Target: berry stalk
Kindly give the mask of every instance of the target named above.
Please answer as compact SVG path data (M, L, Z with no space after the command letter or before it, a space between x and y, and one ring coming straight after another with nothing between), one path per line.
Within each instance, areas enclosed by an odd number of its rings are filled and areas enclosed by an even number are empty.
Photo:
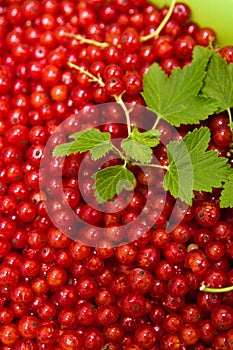
M229 124L232 131L233 129L233 125L232 116L230 108L227 108L227 111L229 119Z
M104 42L102 43L92 39L88 39L79 34L68 33L64 33L64 36L76 39L76 40L80 41L80 44L90 44L100 48L103 49L107 48L109 45L109 43Z
M158 38L159 35L169 20L173 12L176 2L176 0L171 0L171 4L170 5L167 13L158 27L154 32L140 38L140 42L144 42L154 38ZM64 33L64 36L71 38L75 38L77 40L82 44L89 44L93 45L102 49L104 49L110 46L110 44L106 42L101 42L91 39L86 38L79 34L68 33ZM120 47L120 45L117 46Z
M127 126L128 136L131 134L131 130L130 115L129 117L130 110L127 109L125 104L122 99L122 96L124 92L121 95L117 96L118 95L113 95L113 96L118 104L121 106L125 114Z
M73 68L77 70L81 73L83 73L87 75L90 79L90 82L95 82L99 84L101 88L102 87L105 87L105 84L100 76L97 77L90 73L89 71L85 70L79 66L76 65L71 62L69 62L67 63L70 68ZM120 95L113 95L113 96L115 100L122 108L125 114L128 132L128 135L132 134L131 133L131 126L129 113L131 112L127 109L125 104L122 99L122 95L124 94L124 90Z
M216 293L221 293L233 291L233 286L230 286L222 288L212 288L206 287L204 283L202 283L199 289L199 290L203 292Z
M156 164L148 163L143 163L143 164L139 162L132 162L131 165L135 166L139 166L150 167L164 169L164 170L168 170L168 166Z
M70 68L73 68L77 70L81 73L83 73L87 75L90 79L90 82L96 82L102 87L106 86L105 85L100 76L98 77L95 76L88 71L76 65L71 62L69 62L67 63Z
M170 18L174 9L176 2L176 0L172 0L170 6L166 15L156 30L152 33L148 35L141 37L140 40L142 42L144 42L153 38L157 38L158 37L160 33L166 25Z

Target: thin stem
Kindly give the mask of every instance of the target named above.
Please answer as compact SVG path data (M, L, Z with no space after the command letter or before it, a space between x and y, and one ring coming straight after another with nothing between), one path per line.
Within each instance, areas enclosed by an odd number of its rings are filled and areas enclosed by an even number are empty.
M73 68L77 70L82 73L86 74L89 78L90 76L90 81L92 82L96 82L102 87L106 86L105 85L102 79L100 78L102 77L97 77L90 73L89 71L85 70L82 68L76 65L71 62L69 62L67 63L70 68Z
M101 87L105 87L105 84L100 76L98 77L95 76L88 71L83 69L83 68L76 65L71 62L69 62L67 63L70 68L74 68L75 69L82 73L86 74L90 79L90 81L95 82L97 82ZM120 104L125 114L126 118L128 133L129 136L131 133L131 129L129 112L131 111L127 110L126 106L122 99L122 94L123 96L124 92L120 95L115 95L113 96L118 104Z
M127 126L128 133L128 137L131 133L131 128L129 112L131 111L127 110L126 106L122 99L122 95L124 92L122 94L118 96L116 95L113 96L118 104L120 104L125 114Z
M152 125L152 129L156 129L156 128L158 124L161 119L160 115L159 117L158 115L153 126Z
M232 125L232 116L230 108L227 108L227 111L229 119L229 124L232 126L230 127L232 131L233 128Z
M156 30L152 33L146 36L141 37L140 40L142 42L149 40L155 37L156 38L157 38L162 30L165 26L169 20L171 16L175 6L176 0L171 0L171 2L170 6L166 15Z
M168 166L164 166L156 164L146 163L132 162L130 163L134 166L135 165L142 167L146 167L144 166L149 167L159 168L161 169L168 170Z
M120 156L122 160L126 161L126 159L122 152L114 145L113 146L113 150Z
M226 292L233 291L233 286L230 286L222 288L210 288L206 287L204 283L200 286L199 290L204 292L217 293L222 293Z
M81 44L90 44L102 48L100 49L104 49L109 46L109 43L104 42L102 43L92 39L88 39L79 34L65 33L64 32L64 36L72 38L74 38L80 41Z

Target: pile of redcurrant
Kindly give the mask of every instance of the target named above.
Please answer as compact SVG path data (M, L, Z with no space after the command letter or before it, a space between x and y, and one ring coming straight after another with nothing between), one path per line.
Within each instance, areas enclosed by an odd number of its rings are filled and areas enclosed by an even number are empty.
M192 206L187 207L163 190L163 172L150 168L131 167L136 179L135 189L128 202L117 198L106 204L107 211L97 210L94 205L92 170L93 162L91 155L73 154L67 157L62 165L60 158L55 156L47 165L46 173L42 181L46 191L40 191L40 165L48 139L54 146L67 142L64 134L55 131L62 122L68 134L73 133L73 128L94 127L102 124L97 105L117 100L135 106L146 106L142 96L143 77L153 62L158 62L169 76L175 67L183 67L190 64L195 45L214 46L218 39L213 28L203 28L191 21L191 9L183 3L175 3L170 17L168 7L159 8L142 0L0 0L0 46L1 50L0 85L0 350L233 350L233 291L227 288L220 293L220 289L233 285L233 210L219 208L219 190L215 189L211 193L195 192ZM209 127L212 136L209 149L216 150L233 165L232 135L227 114L223 113L212 116L202 124ZM102 126L102 131L110 132L112 138L127 137L127 131L122 110L120 105L111 103L104 108L105 117L111 114L111 119ZM82 234L88 244L75 240L59 228L62 224L65 229L70 223L69 213L64 212L59 197L61 190L73 212L85 223ZM155 155L161 165L169 164L165 144L178 136L169 124L161 120L157 126L161 133L161 143L155 148ZM122 227L136 220L142 210L149 215L144 218L154 223L145 233L143 220L131 229L123 231ZM228 63L233 62L233 46L228 46L218 50ZM53 195L50 209L58 226L51 220L46 207L46 192ZM150 189L147 183L152 183L156 193L153 203L147 204ZM182 126L178 129L180 139L194 127ZM62 166L62 188L54 174ZM111 159L101 167L119 164L120 159ZM98 227L106 228L106 235L101 237ZM172 222L168 231L168 221L173 211ZM80 182L78 176L81 165L83 169ZM93 248L93 239L101 244Z

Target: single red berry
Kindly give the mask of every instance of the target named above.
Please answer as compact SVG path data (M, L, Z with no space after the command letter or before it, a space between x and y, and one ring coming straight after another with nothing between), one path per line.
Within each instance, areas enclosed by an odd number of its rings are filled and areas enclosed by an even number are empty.
M58 342L61 347L61 349L68 350L70 347L70 349L74 349L81 350L82 348L82 338L72 330L65 330L59 335L58 340Z
M213 309L213 311L211 313L211 320L214 326L218 329L222 330L226 330L232 328L233 324L233 309L232 307L228 305L223 304Z
M226 344L229 349L232 350L233 346L233 331L232 329L228 331L226 335Z
M195 38L197 45L205 46L205 47L214 45L216 41L216 34L214 30L210 28L206 27L198 29L195 35Z
M173 276L168 282L167 290L170 294L173 297L177 297L184 296L189 290L189 285L188 281L186 277L181 275L176 275L178 276Z
M104 344L104 336L101 331L97 328L93 327L89 327L91 328L86 329L83 334L82 345L83 343L83 347L85 350L87 349L94 350L101 350Z
M228 64L232 62L233 62L233 46L229 45L230 46L226 46L222 48L221 48L219 52L223 58L225 58Z
M140 48L141 44L139 35L138 35L137 31L132 28L128 28L122 33L121 40L121 45L123 50L128 53L132 53L136 51Z
M96 317L96 323L102 326L107 326L117 321L119 315L119 311L117 307L113 305L110 304L105 306L103 305L97 308Z
M167 36L163 35L165 36L161 36L153 42L153 51L154 55L160 59L164 59L173 57L174 49L173 50L174 45L174 41L171 37Z
M2 326L1 325L0 332L0 340L3 345L4 346L8 347L8 349L16 344L20 337L20 333L17 326L15 324L11 323L10 324Z
M167 335L163 335L160 341L161 350L174 350L178 349L180 350L184 350L185 348L183 340L181 340L180 336L177 334L165 334Z
M66 100L66 99L68 95L68 90L66 85L65 84L61 84L59 85L53 86L50 92L50 93L52 100L60 102Z
M136 344L141 348L139 349L151 349L151 348L154 344L156 341L156 333L153 327L149 325L142 325L138 327L137 327L136 331L134 335L134 340Z
M222 297L221 293L208 293L200 291L197 296L197 303L201 308L203 311L204 312L210 312L214 309L221 305L222 301Z
M179 314L172 312L168 313L165 318L164 316L163 318L163 326L167 333L174 334L178 332L181 328L183 323L182 319L179 315Z
M191 14L191 11L188 5L181 3L177 2L179 3L176 3L172 14L172 18L178 22L178 23L183 25L189 18Z
M190 268L196 276L203 276L207 271L209 266L208 261L203 251L199 249L193 249L187 253L185 257L184 264L185 268Z
M123 79L125 90L128 95L136 95L142 91L142 84L143 86L142 78L140 74L135 72L128 72L124 75Z
M95 281L92 277L88 276L83 276L79 278L79 279L76 286L77 292L80 297L84 299L89 299L94 296L97 290L97 285Z
M153 275L148 271L144 269L138 268L136 268L131 271L128 276L128 281L129 287L132 291L136 293L143 294L147 293L152 288L153 282Z
M116 247L115 254L117 260L121 263L125 264L129 264L136 260L137 256L137 249L134 244L130 243L128 244L126 244Z
M183 261L186 255L186 248L183 243L173 242L168 242L164 248L164 255L166 259L167 260L172 263L175 264L179 263Z
M195 44L196 44L193 38L192 37L187 35L188 36L181 36L177 38L174 44L174 52L175 56L182 60L188 60L192 58L192 54Z
M120 308L123 315L136 318L140 317L144 314L146 305L146 301L144 297L142 295L133 293L128 293L121 297L120 302Z
M94 305L89 302L84 301L84 302L81 303L77 305L76 310L76 315L78 323L83 326L90 326L94 324L96 317L96 309Z
M56 288L60 287L65 284L65 283L67 279L67 274L63 268L59 267L53 267L48 271L47 276L47 282L50 288Z
M204 341L204 342L211 343L213 340L216 332L216 328L215 328L210 320L206 319L207 320L202 320L199 324L199 333L200 339Z
M37 331L39 324L39 320L34 316L25 316L20 319L18 324L18 328L22 337L29 339L32 339L36 337Z
M120 96L124 89L124 84L122 80L116 77L114 77L105 81L105 89L108 94L112 96L113 95Z
M179 60L174 57L170 57L172 58L165 58L160 61L160 65L163 70L169 75L171 74L174 68L180 67L180 63Z
M187 324L183 324L179 333L180 335L181 340L183 340L186 345L191 345L197 343L197 342L199 338L199 331L197 326L193 324L185 323Z
M25 200L19 203L17 207L16 212L18 220L19 220L23 222L30 222L35 218L36 214L36 210L34 205L32 202Z
M222 147L229 147L232 141L232 133L231 129L227 126L223 126L221 127L220 127L216 130L213 132L212 137L213 141L217 146Z
M6 308L2 308L0 311L0 324L3 325L11 323L11 322L13 319L13 313L10 309Z
M220 217L220 211L218 205L208 202L202 202L204 203L200 203L196 208L195 213L195 217L198 222L201 226L206 227L212 226L215 224L216 224Z

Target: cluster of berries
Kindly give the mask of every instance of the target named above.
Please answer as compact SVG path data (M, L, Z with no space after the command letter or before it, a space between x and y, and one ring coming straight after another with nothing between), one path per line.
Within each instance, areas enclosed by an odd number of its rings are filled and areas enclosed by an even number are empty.
M55 146L67 141L65 136L55 131L62 122L68 134L72 133L74 125L81 128L95 127L102 123L95 105L115 101L145 106L141 93L143 88L143 77L153 62L158 62L169 76L175 67L183 67L190 63L195 45L207 46L216 42L216 34L213 29L200 27L190 20L191 9L183 3L174 4L170 17L168 6L160 9L144 0L88 0L84 1L60 0L0 0L0 40L1 56L0 79L0 344L1 350L201 350L233 350L233 292L226 289L223 294L199 290L203 280L209 288L217 289L233 285L233 234L232 209L219 209L219 191L215 190L210 194L196 191L193 205L187 208L180 202L172 219L180 223L168 234L166 227L175 203L174 198L162 189L163 173L150 168L132 167L137 183L132 196L123 210L120 201L113 201L114 213L104 213L93 207L93 182L90 178L93 161L90 155L84 157L78 154L67 156L62 167L64 197L77 216L90 225L83 229L82 234L90 245L75 241L53 225L46 209L45 193L40 190L40 164L48 138ZM227 116L222 112L204 123L211 129L212 139L209 147L232 160L231 144L232 136ZM59 198L60 187L54 174L60 165L60 159L56 156L47 166L46 190L55 196L51 204L56 221L68 227L70 223L70 214L63 211ZM112 119L102 127L114 138L127 137L127 126L122 122L122 108L111 105L104 110ZM166 144L177 136L169 124L161 120L158 125L161 135L161 144L156 147L155 154L161 165L168 165ZM120 228L135 220L143 209L155 223L148 231L143 230L144 221L127 232L127 243ZM152 207L147 207L148 183L152 183L157 194ZM229 46L219 50L228 63L233 62L233 47ZM82 161L86 164L80 184L77 178ZM180 126L179 133L181 138L190 130L189 126ZM106 227L106 237L98 237L97 227ZM99 247L90 246L93 239L102 241ZM104 166L118 164L118 160L112 160ZM81 117L77 118L81 109Z

